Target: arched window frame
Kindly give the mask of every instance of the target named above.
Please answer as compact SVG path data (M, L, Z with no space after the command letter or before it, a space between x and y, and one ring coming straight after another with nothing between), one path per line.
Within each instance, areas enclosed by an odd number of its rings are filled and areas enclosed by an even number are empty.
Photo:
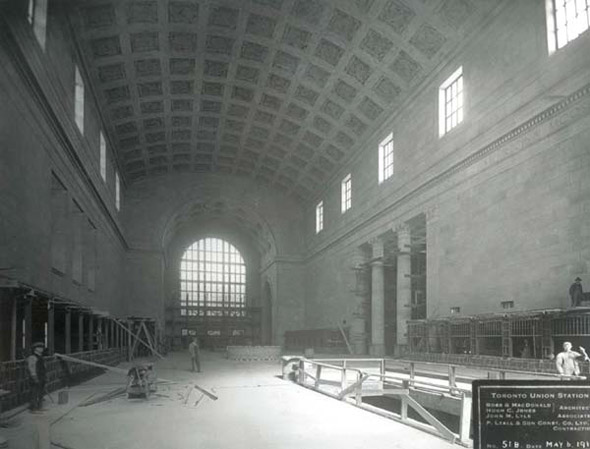
M246 269L244 260L238 249L228 242L218 238L207 237L196 241L186 249L181 258L179 275L181 315L204 316L220 316L229 315L236 316L241 314L246 305Z

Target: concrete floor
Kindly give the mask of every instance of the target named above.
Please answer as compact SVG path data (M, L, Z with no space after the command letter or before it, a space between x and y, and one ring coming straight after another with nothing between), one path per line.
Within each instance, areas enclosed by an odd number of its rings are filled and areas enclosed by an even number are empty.
M147 401L141 399L129 400L124 396L90 406L73 408L82 400L98 392L105 392L126 384L124 376L114 373L107 373L70 390L68 405L47 404L48 410L42 415L31 415L27 411L17 416L13 427L2 429L11 449L30 449L34 447L35 428L50 428L51 448L58 447L77 449L209 449L226 448L239 449L290 448L323 449L368 448L450 448L454 446L437 437L338 401L279 378L281 372L279 362L235 362L224 359L223 354L203 352L203 373L190 373L187 354L171 353L167 359L154 364L158 377L177 381L177 384L161 385L157 393ZM193 390L185 404L186 395L192 382L215 392L219 399L214 401Z

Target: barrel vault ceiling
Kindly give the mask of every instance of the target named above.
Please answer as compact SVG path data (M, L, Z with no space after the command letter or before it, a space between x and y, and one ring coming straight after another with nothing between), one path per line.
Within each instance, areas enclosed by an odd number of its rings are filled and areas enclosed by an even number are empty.
M353 0L121 1L89 0L71 3L70 19L109 132L126 183L165 173L210 172L252 177L273 187L306 199L314 196L338 169L397 108L430 72L474 31L497 2L484 0Z

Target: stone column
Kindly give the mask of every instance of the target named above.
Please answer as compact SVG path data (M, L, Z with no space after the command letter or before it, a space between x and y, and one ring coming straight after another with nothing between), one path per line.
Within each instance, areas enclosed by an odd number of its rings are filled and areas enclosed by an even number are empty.
M25 298L24 311L24 327L22 330L24 337L24 346L22 356L23 358L29 355L28 353L31 349L32 343L32 299L28 298Z
M66 355L71 353L71 309L68 307L66 307L65 312L65 351Z
M111 321L109 318L105 318L107 319L104 319L104 344L103 349L109 349L110 347L111 333Z
M396 355L403 355L407 349L408 342L407 335L407 321L411 319L411 246L411 238L410 227L404 223L396 227L398 242L397 271L397 303L396 305L397 319Z
M88 350L91 351L94 349L93 340L94 342L94 317L91 315L89 315L88 329L87 340L88 346Z
M354 289L355 303L351 324L350 333L351 346L355 355L362 355L367 354L367 307L369 291L369 268L367 251L361 247L357 247L352 257L352 264L351 268L355 276L355 285Z
M48 300L47 309L47 350L49 355L53 355L55 351L55 307L54 303L50 300Z
M80 312L79 310L78 319L78 352L80 352L84 351L84 315L81 310Z
M373 249L372 259L370 263L371 267L371 336L370 355L380 357L385 355L384 320L385 309L384 308L384 276L383 257L384 253L383 240L379 238L371 242Z
M15 361L17 358L17 334L18 322L17 320L18 316L17 303L18 299L15 295L12 299L11 322L11 349L10 360Z

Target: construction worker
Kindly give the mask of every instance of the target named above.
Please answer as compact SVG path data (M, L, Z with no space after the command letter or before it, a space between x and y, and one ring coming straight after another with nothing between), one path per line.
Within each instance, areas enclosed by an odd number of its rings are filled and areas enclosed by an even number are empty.
M193 336L192 342L189 345L189 352L191 355L192 369L193 373L195 370L195 366L196 364L197 372L201 372L200 363L200 350L197 337Z
M33 414L41 411L43 399L45 392L46 373L43 355L45 347L43 342L37 342L32 345L32 354L27 359L27 365L30 383L30 404L29 408Z

